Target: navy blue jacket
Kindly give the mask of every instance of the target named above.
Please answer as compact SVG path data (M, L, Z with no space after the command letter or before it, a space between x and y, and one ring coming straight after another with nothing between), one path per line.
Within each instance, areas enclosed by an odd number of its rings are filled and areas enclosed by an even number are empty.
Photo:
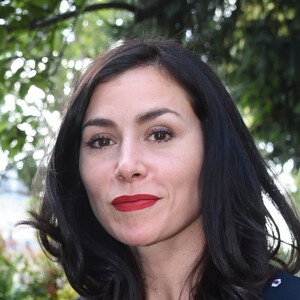
M267 300L300 300L300 278L287 273L282 271L279 271L267 284L264 290L263 295L264 299Z

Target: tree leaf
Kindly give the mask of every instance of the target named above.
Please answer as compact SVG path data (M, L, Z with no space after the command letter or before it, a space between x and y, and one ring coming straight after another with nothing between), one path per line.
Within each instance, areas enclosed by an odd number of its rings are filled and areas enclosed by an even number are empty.
M4 121L6 122L0 122L0 133L2 134L4 131L5 130L8 128L11 123L8 121Z
M7 32L4 26L0 26L0 49L4 48L5 42L6 44Z
M29 88L31 84L29 83L22 83L20 87L19 94L20 98L23 99L24 99L28 92Z
M10 15L15 13L15 9L13 7L9 6L0 6L0 18L5 19L7 19Z

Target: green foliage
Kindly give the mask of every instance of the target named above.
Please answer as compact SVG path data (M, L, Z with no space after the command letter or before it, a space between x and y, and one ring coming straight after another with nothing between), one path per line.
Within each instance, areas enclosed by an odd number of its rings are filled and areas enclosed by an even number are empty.
M277 162L285 162L292 157L296 168L300 166L299 148L300 144L299 128L300 122L300 104L299 100L300 88L298 82L300 78L300 71L297 67L300 63L300 23L296 16L300 11L300 1L255 1L242 6L241 19L237 23L236 35L240 36L240 45L235 50L236 63L231 74L234 83L236 87L236 98L240 99L239 103L243 109L248 109L253 116L253 120L249 127L258 140L267 140L272 143L274 148L269 157L277 159Z
M292 193L292 195L299 209L299 215L300 213L300 188L297 189L297 190ZM300 170L296 171L295 172L294 177L295 181L295 185L298 187L300 187Z
M66 299L74 300L79 296L69 285L63 273L62 269L50 263L46 258L43 253L28 255L18 255L9 253L5 247L4 242L0 235L0 300L68 300Z
M228 86L258 143L262 141L272 143L272 151L265 151L267 157L277 163L283 163L292 157L296 170L300 165L300 138L298 132L300 121L299 83L300 77L300 22L298 16L300 12L300 2L296 0L218 0L189 1L175 0L136 0L108 1L104 3L94 0L85 1L81 0L5 0L0 3L0 136L1 149L9 156L9 165L17 165L20 176L29 185L41 157L34 152L49 145L58 125L51 122L51 113L54 113L59 124L59 113L73 85L78 73L96 56L118 40L127 37L141 37L162 36L174 38L200 54L213 66ZM40 97L34 96L33 90L39 91Z
M13 275L15 274L16 270L16 269L13 263L3 254L5 249L4 246L4 241L0 234L0 299L8 299L8 296L13 285Z

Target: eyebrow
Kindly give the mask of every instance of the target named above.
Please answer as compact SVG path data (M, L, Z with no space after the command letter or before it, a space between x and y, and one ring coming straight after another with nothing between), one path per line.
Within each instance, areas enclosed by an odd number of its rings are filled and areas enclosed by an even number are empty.
M160 108L156 109L153 109L143 113L138 114L134 119L134 122L139 125L141 125L145 123L155 119L160 116L164 114L169 113L173 114L179 117L181 117L182 116L178 113L170 109L166 108ZM113 121L109 119L103 118L96 118L90 120L85 123L82 129L82 130L88 126L107 127L117 127L117 124Z
M181 117L182 116L178 113L170 109L166 108L161 108L157 109L153 109L149 111L142 113L139 114L135 117L134 122L139 125L152 120L164 114L169 113L173 114L179 117Z
M87 127L89 126L104 127L115 127L117 126L116 123L111 120L103 118L94 118L96 119L92 119L86 122L82 128L82 130Z

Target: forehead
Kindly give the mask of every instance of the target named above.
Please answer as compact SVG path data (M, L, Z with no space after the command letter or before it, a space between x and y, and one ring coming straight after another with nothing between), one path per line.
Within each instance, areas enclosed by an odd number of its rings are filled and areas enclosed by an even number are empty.
M155 108L161 107L165 107L182 112L190 113L192 109L189 94L165 71L153 66L146 66L129 70L111 79L107 82L99 84L95 89L93 93L85 116L85 120L91 117L97 117L98 114L126 114L138 113Z

